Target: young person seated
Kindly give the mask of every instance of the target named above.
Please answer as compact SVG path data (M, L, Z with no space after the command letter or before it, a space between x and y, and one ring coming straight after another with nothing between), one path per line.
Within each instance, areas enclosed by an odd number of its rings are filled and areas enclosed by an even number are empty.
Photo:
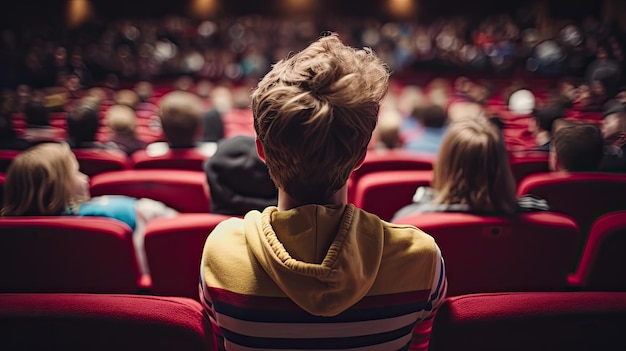
M28 142L30 146L46 142L58 142L64 140L65 130L51 126L49 120L50 112L43 102L44 97L40 94L34 94L31 100L27 102L24 108L24 113L26 124L22 137L22 138Z
M413 203L402 208L394 215L392 222L413 214L433 212L468 212L484 214L505 215L521 212L539 210L548 210L548 204L543 200L529 195L518 199L515 198L516 186L509 164L507 152L501 134L495 125L486 119L474 119L451 124L441 146L434 168L432 187L419 187L413 198Z
M201 131L201 120L203 112L203 105L201 100L197 95L183 91L174 91L165 95L161 100L159 106L159 117L166 142L157 142L149 144L146 149L149 156L155 157L165 155L171 149L194 149L208 158L215 152L216 144L204 142L195 142L199 139Z
M269 206L276 206L278 192L268 173L267 167L258 156L254 137L246 136L237 136L219 141L214 155L205 162L204 169L209 187L211 204L211 213L241 216L254 209L261 211Z
M603 118L601 126L601 133L605 144L604 155L599 166L599 170L605 172L626 172L626 113L623 109L608 114Z
M91 198L89 191L89 178L79 171L78 163L67 143L43 143L22 152L15 158L7 170L4 189L4 200L0 215L5 216L95 216L112 218L126 223L133 231L133 239L142 271L148 273L143 243L145 226L149 220L159 217L169 217L175 215L176 211L159 202L149 199L138 199L122 196L104 196Z
M549 162L551 171L580 172L590 172L597 171L603 156L604 144L600 130L596 126L589 124L577 123L560 129L555 134L551 146Z
M247 213L243 219L233 218L220 223L207 238L201 263L201 301L217 332L218 344L228 350L281 349L334 349L409 350L416 323L422 329L444 298L446 283L441 253L432 237L412 226L392 224L347 203L347 181L350 173L362 163L377 120L380 103L387 89L388 71L384 64L371 50L347 47L332 33L315 41L302 51L278 62L260 82L252 96L252 102L259 157L266 162L271 177L278 189L278 205ZM415 338L415 344L425 347L428 333Z
M106 111L106 124L113 134L108 141L107 144L111 145L124 151L129 155L138 150L145 149L146 143L138 138L136 134L137 117L135 111L130 107L126 105L113 105Z
M437 105L431 105L424 107L415 109L410 117L417 119L422 127L422 133L415 135L411 138L405 141L404 148L411 151L436 155L446 132L446 125L448 120L447 115L444 109Z
M100 110L100 106L96 99L87 97L82 99L75 104L67 114L67 126L68 142L71 148L76 149L103 149L114 148L96 140L96 136L99 126Z
M553 129L553 125L556 120L564 118L565 111L561 105L554 103L539 109L533 109L531 118L528 121L528 131L534 138L536 143L536 147L532 148L533 150L549 152Z

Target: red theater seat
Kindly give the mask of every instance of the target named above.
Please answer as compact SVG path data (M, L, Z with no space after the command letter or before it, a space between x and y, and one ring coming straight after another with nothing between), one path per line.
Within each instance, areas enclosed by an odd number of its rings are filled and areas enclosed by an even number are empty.
M16 150L0 150L0 172L6 172L13 159L19 155L20 151Z
M202 307L198 302L183 298L129 295L87 294L0 294L0 347L4 350L50 350L135 351L139 350L162 351L178 350L193 351L213 351L213 336L209 321L202 315Z
M78 161L80 167L80 171L86 174L90 177L101 173L120 170L128 169L132 168L132 164L126 153L121 150L111 149L72 149Z
M470 350L493 351L563 350L574 351L605 350L626 350L626 293L594 292L538 292L534 293L510 293L466 295L446 299L435 316L429 346L429 351L447 351Z
M200 270L200 264L203 247L207 237L217 224L231 217L217 214L181 214L175 218L153 220L146 226L145 247L152 279L152 294L159 295L188 297L199 301L198 285Z
M91 178L90 191L92 196L107 195L124 195L137 198L148 198L160 201L179 212L187 212L208 213L210 209L210 196L205 174L206 173L199 171L142 169L110 172L97 175Z
M572 286L583 290L610 291L626 291L626 211L618 211L600 217L592 226L576 272L568 277L568 283Z
M140 275L132 239L131 229L124 223L109 218L89 217L52 216L48 217L0 217L0 292L77 292L100 293L133 293L137 292Z
M169 149L164 154L156 156L152 156L145 150L140 150L135 152L131 155L135 169L176 169L202 171L203 162L209 157L196 149L190 148L192 149Z
M417 188L421 186L429 186L433 175L432 171L383 171L367 174L361 177L354 191L354 205L378 216L384 220L390 220L397 211L404 206L412 203L413 196Z
M528 175L533 174L550 172L548 159L549 153L545 152L536 152L534 153L527 153L522 156L514 156L510 158L510 164L511 170L517 185Z
M434 237L442 252L445 262L448 281L448 295L452 296L471 293L511 291L559 291L565 289L567 272L574 262L579 235L576 224L572 219L565 215L548 212L541 212L522 214L508 218L480 216L471 214L446 212L414 215L397 219L395 223L410 224L415 226Z
M353 193L361 177L372 172L404 170L432 170L435 156L410 152L405 150L397 149L398 150L376 151L368 151L363 163L360 168L354 171L351 175L348 202L354 202Z
M569 215L578 223L584 241L593 222L602 215L613 211L626 210L626 174L600 173L575 173L553 172L529 175L518 185L518 195L533 194L547 200L551 210Z
M4 198L4 190L5 178L6 178L4 173L0 173L0 202L2 202Z

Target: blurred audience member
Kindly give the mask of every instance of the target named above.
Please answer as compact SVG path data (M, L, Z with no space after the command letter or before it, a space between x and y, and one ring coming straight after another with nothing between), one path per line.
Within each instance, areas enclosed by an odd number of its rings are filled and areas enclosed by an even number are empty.
M115 93L114 100L115 104L128 106L134 110L136 110L137 106L140 101L139 95L133 90L127 89L122 89Z
M246 136L234 136L236 137L221 140L218 144L215 154L205 162L204 169L209 187L211 202L211 212L220 214L242 216L252 210L262 210L269 206L276 206L278 191L271 179L265 164L258 156L254 137Z
M129 155L138 150L144 149L146 146L145 142L137 138L135 131L137 123L137 117L133 109L126 105L114 105L107 110L106 117L106 124L111 130L113 134L107 143L124 151Z
M528 130L534 138L537 146L533 149L535 150L549 152L550 150L550 144L553 126L554 121L564 118L564 114L565 112L562 106L554 103L539 109L534 109L531 117L528 121Z
M3 206L0 212L0 216L93 216L113 218L127 224L133 231L133 238L142 273L149 273L144 248L144 236L146 223L154 218L175 216L177 212L160 202L149 199L137 199L124 196L103 196L91 198L89 191L89 178L79 171L79 166L76 158L66 143L46 143L31 148L21 153L14 160L7 171Z
M601 133L605 143L604 155L600 164L599 169L600 171L611 172L626 172L626 112L622 110L620 111L610 113L603 118L601 128Z
M392 221L396 222L403 217L419 213L436 212L470 212L483 214L506 215L520 212L549 209L544 200L528 196L516 199L515 195L516 189L515 182L509 166L508 156L500 132L490 123L485 120L478 119L452 123L449 127L434 165L432 187L419 187L413 197L414 203L404 207L395 214Z
M7 150L25 150L29 147L29 143L27 141L20 138L17 133L14 129L11 122L11 115L7 113L0 113L0 150L6 149Z
M447 115L442 107L438 105L432 105L415 109L410 117L416 119L421 126L421 131L410 137L404 142L404 148L410 151L432 154L437 154L442 141L446 132Z
M203 132L201 141L206 142L216 142L223 138L224 138L224 127L223 116L232 109L233 104L231 90L223 86L218 86L213 89L210 94L211 102L212 107L202 116Z
M26 122L26 126L22 137L31 145L35 145L44 142L58 142L64 140L65 131L59 128L52 127L49 120L50 112L43 104L41 98L36 97L27 102L24 108L24 113Z
M578 123L570 126L559 129L554 135L550 151L550 170L555 171L578 172L586 172L597 171L602 158L604 145L601 132L595 125Z
M99 149L110 148L96 140L96 136L99 128L100 110L100 106L94 98L84 98L76 103L67 114L67 124L68 142L72 149L86 149L95 148Z
M149 156L160 156L165 154L171 149L195 149L208 157L214 153L215 149L215 143L195 143L202 131L201 121L203 110L203 105L201 99L196 95L188 92L180 91L174 91L167 94L160 100L159 115L163 132L166 142L158 142L150 144L145 148Z

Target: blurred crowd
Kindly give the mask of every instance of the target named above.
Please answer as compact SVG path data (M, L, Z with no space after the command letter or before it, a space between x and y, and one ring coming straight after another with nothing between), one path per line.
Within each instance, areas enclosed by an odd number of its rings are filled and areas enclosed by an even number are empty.
M599 55L611 62L602 66L605 75L622 76L624 56L622 38L619 31L592 18L581 21L555 19L530 11L519 11L515 15L505 14L487 15L483 18L455 17L434 19L428 23L416 21L393 22L369 18L350 18L329 16L312 20L276 19L254 15L203 21L179 16L133 20L125 19L109 22L90 21L77 28L34 26L4 32L2 37L3 57L2 71L6 86L15 87L20 83L37 87L63 85L69 74L79 77L79 84L87 86L107 80L152 80L183 75L214 81L227 81L257 80L269 70L272 63L303 48L325 31L337 32L344 41L353 46L370 46L387 63L395 76L420 70L495 73L509 72L519 69L540 73L584 77Z

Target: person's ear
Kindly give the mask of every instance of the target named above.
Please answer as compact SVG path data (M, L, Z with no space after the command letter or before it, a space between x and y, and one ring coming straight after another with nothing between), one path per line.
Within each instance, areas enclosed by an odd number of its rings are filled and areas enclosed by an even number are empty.
M265 164L266 160L262 144L258 138L256 138L255 141L256 145L257 153L260 159L261 159Z
M367 152L367 150L363 155L357 162L353 170L354 171L358 170L362 165L365 159Z
M617 146L621 147L626 144L626 132L620 132L617 139L616 144Z

